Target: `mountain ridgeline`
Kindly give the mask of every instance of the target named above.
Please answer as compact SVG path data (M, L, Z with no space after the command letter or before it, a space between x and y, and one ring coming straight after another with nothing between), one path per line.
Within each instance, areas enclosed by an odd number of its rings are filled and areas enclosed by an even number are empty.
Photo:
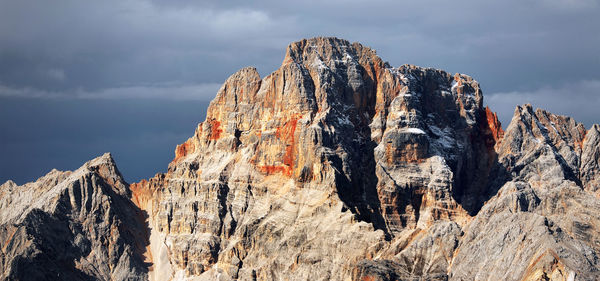
M134 184L125 183L109 153L95 159L73 172L54 171L34 182L19 186L10 181L0 186L0 280L455 280L600 280L600 126L594 124L589 130L569 117L556 115L527 105L517 106L511 122L504 131L495 113L483 106L483 95L478 83L470 76L410 65L393 68L368 47L335 38L318 37L289 44L281 67L262 79L254 68L243 68L227 79L208 108L207 116L187 141L178 146L166 172Z

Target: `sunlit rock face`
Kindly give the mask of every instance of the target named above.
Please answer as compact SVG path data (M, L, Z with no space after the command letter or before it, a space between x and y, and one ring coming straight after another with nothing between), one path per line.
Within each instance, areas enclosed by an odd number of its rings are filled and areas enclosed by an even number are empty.
M0 280L147 280L149 261L145 261L147 241L147 230L142 211L131 202L128 184L124 182L109 153L88 162L76 171L70 172L52 171L34 182L18 186L10 181L0 186L0 253Z
M566 116L555 115L540 109L535 110L529 105L516 107L513 118L500 142L496 146L499 162L505 175L501 178L505 183L463 230L465 234L458 245L450 274L450 280L570 280L599 280L600 226L597 167L600 146L598 142L598 124L586 131L583 125Z
M289 44L281 67L263 79L252 67L241 69L227 79L208 108L206 120L198 125L193 135L175 149L175 156L166 173L129 185L122 180L113 164L92 172L113 175L101 177L116 197L98 205L98 210L116 217L107 220L116 225L120 259L99 257L87 263L108 265L91 279L210 280L597 280L600 244L598 207L600 140L599 126L594 125L589 131L570 118L534 109L527 105L518 107L505 133L494 111L483 107L483 93L473 77L409 65L393 68L368 47L335 38L314 38ZM10 237L16 217L25 207L7 207L19 188L9 181L0 188L1 220L0 238ZM98 253L110 249L111 237L87 235ZM1 256L3 269L22 272L9 264L29 248L18 246L19 252ZM52 187L69 175L57 173L58 180L39 180L40 194L51 194ZM80 257L68 257L75 265L61 269L75 275L86 268ZM80 206L81 197L74 196L69 206ZM44 208L31 213L54 214ZM66 236L64 241L78 241L75 236ZM80 222L73 217L53 219Z

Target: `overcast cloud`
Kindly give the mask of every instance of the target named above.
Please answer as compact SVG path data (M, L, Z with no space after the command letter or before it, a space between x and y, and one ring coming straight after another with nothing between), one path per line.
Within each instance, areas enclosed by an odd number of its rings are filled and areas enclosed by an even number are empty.
M190 100L206 102L213 98L221 83L231 74L244 66L256 66L263 77L273 71L281 64L287 44L302 38L318 36L335 36L362 43L377 50L380 56L395 67L407 63L469 74L481 83L488 105L498 112L505 126L512 115L515 105L527 102L563 114L568 114L589 126L600 121L596 110L600 105L600 2L596 0L445 1L441 0L407 1L278 1L221 1L113 0L97 1L61 0L49 2L42 0L0 0L0 97L39 99L107 99Z

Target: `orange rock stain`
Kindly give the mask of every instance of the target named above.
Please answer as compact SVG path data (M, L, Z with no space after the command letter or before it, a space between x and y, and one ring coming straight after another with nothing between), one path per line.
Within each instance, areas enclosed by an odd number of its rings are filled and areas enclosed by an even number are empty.
M295 157L294 150L295 152L295 145L296 147L294 135L297 126L298 116L293 116L282 128L277 128L276 132L276 136L282 140L286 145L285 153L283 157L283 163L291 169L293 169Z
M283 165L267 165L259 166L258 169L263 173L270 175L276 173L282 173L287 176L292 176L294 168L294 163L296 159L295 151L296 149L296 143L294 135L297 125L299 119L299 115L294 115L281 127L277 127L276 130L275 136L283 142L285 146L285 151L282 160Z
M497 142L504 136L504 132L499 121L496 113L491 111L489 107L486 106L485 110L488 127L490 130L495 141L496 142Z
M12 240L14 236L17 231L16 227L9 236L7 240L5 241L4 246L2 249L2 252L5 253L6 253L7 248Z
M210 132L208 136L208 139L211 140L217 140L221 137L221 133L224 131L220 128L221 124L220 121L219 121L215 119L207 120L207 121L210 125Z
M258 167L261 172L269 175L277 173L283 173L289 176L290 174L291 176L291 169L288 168L290 167L284 166L268 165L264 165Z
M175 157L172 162L176 162L187 155L193 152L194 151L194 147L192 143L191 144L191 139L188 139L187 141L182 144L178 145L177 146L175 152Z
M141 200L143 196L143 194L145 190L148 185L148 181L146 179L142 179L139 183L134 183L130 184L130 189L132 192L132 200L135 205L139 207L140 207Z
M581 140L575 140L575 145L581 150L583 150L583 145L585 142L587 135L587 131L584 131L584 134Z

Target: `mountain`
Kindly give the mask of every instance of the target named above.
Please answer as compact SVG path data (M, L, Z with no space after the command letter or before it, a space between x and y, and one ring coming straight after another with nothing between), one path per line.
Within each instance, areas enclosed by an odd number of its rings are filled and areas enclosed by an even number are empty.
M1 243L0 261L1 269L0 280L147 280L148 264L143 260L148 242L148 229L145 222L144 213L131 202L129 186L122 178L109 153L88 162L76 171L70 172L62 172L54 170L34 182L18 186L9 181L0 186L0 238Z
M0 187L0 241L4 241L0 258L4 279L19 280L232 280L600 280L600 126L595 125L589 130L569 117L559 116L527 105L519 106L505 132L492 110L483 107L483 94L477 81L466 75L408 65L393 68L368 47L335 38L314 38L290 44L280 68L262 79L254 68L243 68L227 79L208 108L206 120L198 125L192 137L177 147L166 172L130 185L124 182L109 154L93 160L74 172L52 172L36 182L18 186L9 181Z

